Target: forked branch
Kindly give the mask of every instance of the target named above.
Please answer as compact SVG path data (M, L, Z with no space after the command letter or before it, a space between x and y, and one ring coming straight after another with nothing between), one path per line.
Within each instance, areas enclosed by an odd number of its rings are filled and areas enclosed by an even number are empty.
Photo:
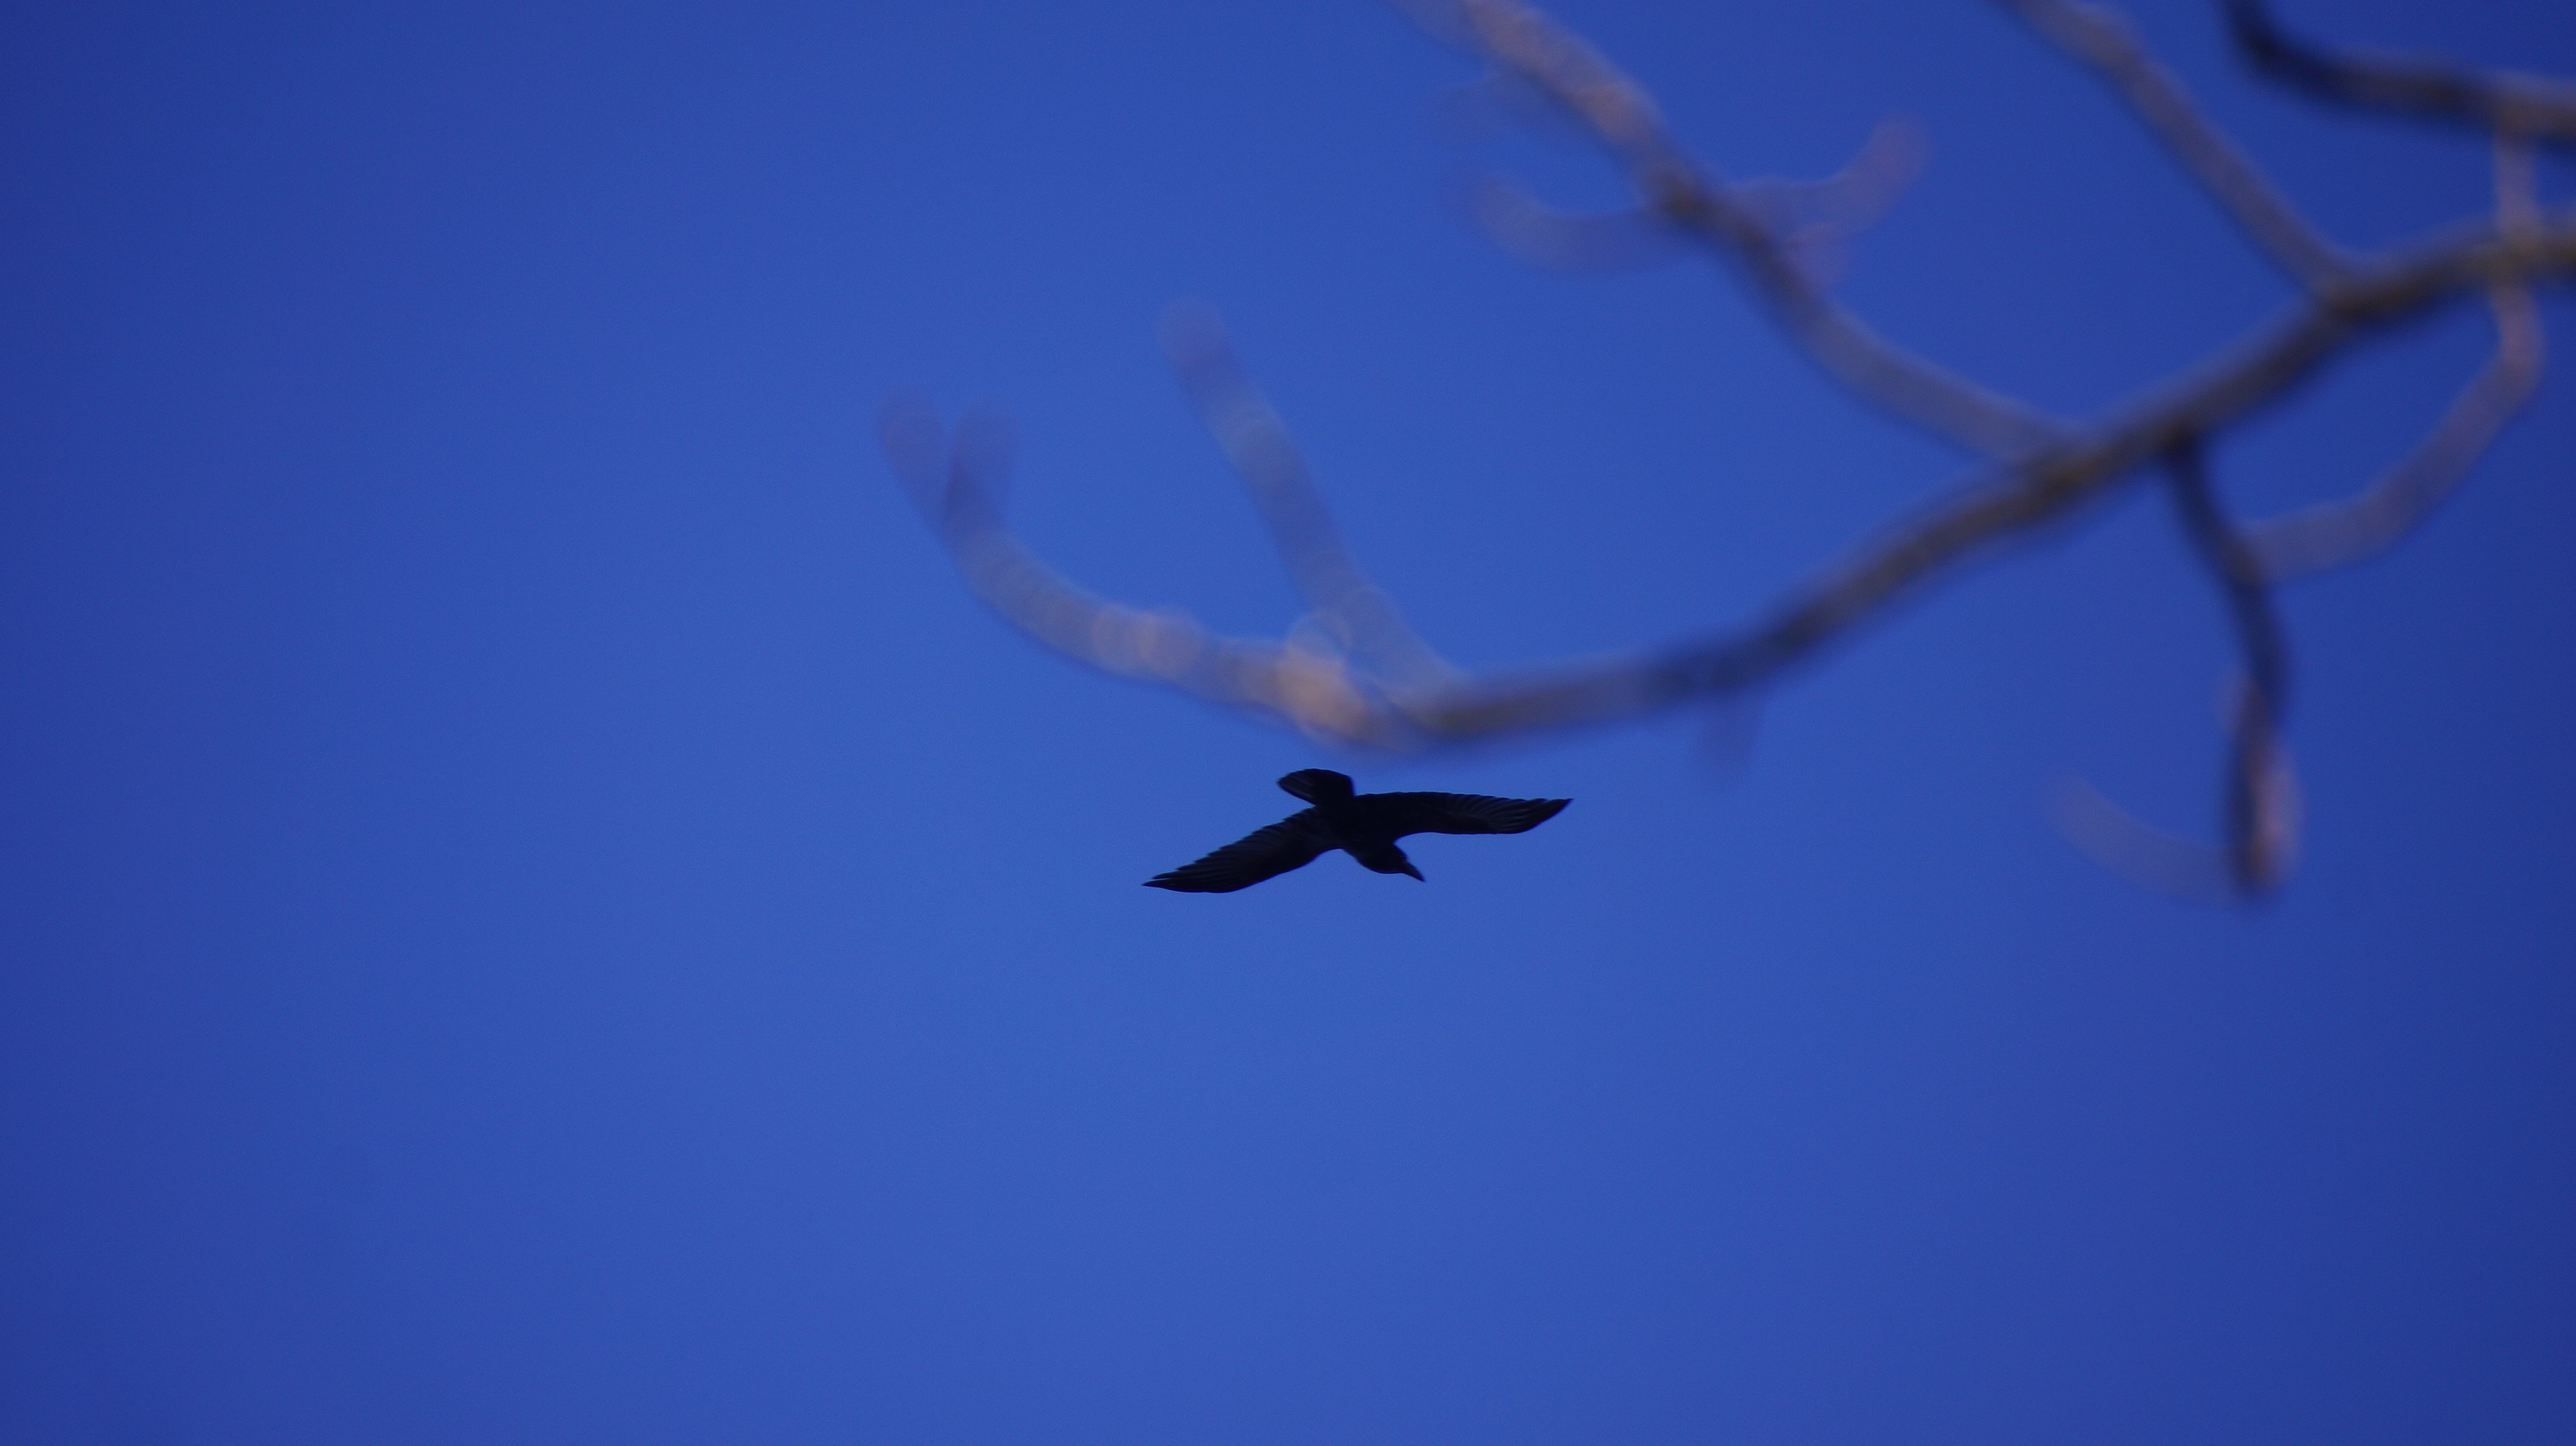
M2487 297L2497 336L2494 354L2449 407L2432 432L2401 461L2356 495L2245 526L2247 542L2273 581L2286 581L2350 565L2381 553L2419 527L2457 487L2537 389L2544 363L2545 341L2527 283L2514 279L2492 283ZM2518 137L2500 133L2495 139L2496 223L2501 236L2529 235L2541 224L2529 149Z
M2000 0L2042 36L2096 68L2182 164L2282 269L2304 288L2321 289L2342 278L2350 268L2346 256L2312 226L2191 98L2180 81L2142 46L2125 17L2103 6L2070 0Z
M1395 0L1435 34L1452 39L1554 102L1623 166L1646 211L1719 258L1736 264L1758 298L1807 354L1842 384L1893 414L1978 454L1998 458L2018 455L2061 438L2064 425L2034 407L1970 380L1883 338L1831 298L1802 262L1801 249L1765 216L1766 189L1730 186L1671 137L1651 96L1591 46L1521 0Z
M2437 66L2453 99L2432 105L2423 71L2314 52L2284 39L2258 4L2229 4L2238 39L2268 72L2338 98L2477 118L2499 128L2497 209L2390 252L2347 254L2319 235L2109 10L2068 0L2000 0L2047 38L2097 68L2181 163L2301 287L2293 303L2203 362L2082 423L2056 419L1889 342L1832 299L1802 228L1856 231L1908 174L1885 131L1844 176L1806 186L1726 183L1670 136L1650 95L1591 47L1521 0L1397 0L1428 27L1549 99L1624 166L1641 210L1600 224L1653 228L1729 262L1799 347L1858 397L1985 457L1984 468L1942 500L1886 528L1744 625L1615 656L1561 661L1509 673L1463 673L1440 658L1350 557L1284 424L1239 366L1211 312L1179 308L1165 322L1165 346L1190 398L1249 491L1311 612L1280 640L1219 638L1176 612L1141 609L1093 596L1040 563L1002 521L999 450L967 427L953 446L924 403L891 403L882 420L887 453L977 594L1032 637L1074 660L1286 722L1328 743L1412 751L1620 719L1764 685L1943 577L2160 470L2188 535L2226 593L2248 676L2234 709L2223 851L2104 833L2115 853L2136 843L2168 861L2215 857L2233 895L2261 895L2285 877L2295 831L2295 790L2279 735L2289 664L2269 590L2279 581L2359 559L2415 527L2456 484L2537 385L2543 349L2530 287L2576 278L2576 209L2543 210L2531 190L2526 138L2552 139L2576 121L2567 86ZM2496 316L2498 350L2422 445L2386 477L2348 501L2258 524L2231 523L2207 481L2210 444L2368 340L2432 311L2480 295ZM1487 192L1487 223L1524 251L1579 250L1585 225L1510 191Z
M2060 803L2061 821L2073 839L2113 871L2158 891L2203 901L2262 899L2286 879L2298 845L2299 793L2281 734L2289 693L2290 658L2265 566L2225 511L2209 477L2206 454L2198 438L2184 438L2162 460L2170 497L2185 537L2217 583L2243 658L2243 672L2228 704L2230 747L2222 788L2223 845L2215 851L2151 829L2079 782Z

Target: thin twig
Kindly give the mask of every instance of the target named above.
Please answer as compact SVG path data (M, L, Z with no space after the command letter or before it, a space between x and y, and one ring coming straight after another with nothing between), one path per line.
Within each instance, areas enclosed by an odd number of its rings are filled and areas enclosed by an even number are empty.
M1368 691L1337 654L1287 641L1216 636L1178 612L1141 609L1099 597L1046 566L1007 529L998 500L998 478L979 475L973 446L948 444L935 413L914 398L895 397L880 410L880 436L890 460L947 548L960 575L981 600L1041 645L1085 665L1290 723L1334 742L1399 751L1422 746L1407 734L1401 717Z
M2273 581L2289 581L2349 566L2378 555L2413 532L2456 490L2499 434L2536 391L2541 371L2543 342L2536 310L2526 290L2499 286L2489 296L2497 332L2496 350L2419 445L2355 496L2243 524L2248 543Z
M1284 422L1238 364L1216 312L1204 305L1184 302L1167 308L1161 331L1166 354L1203 422L1246 487L1295 585L1334 640L1394 692L1409 693L1445 686L1459 675L1417 635L1390 597L1369 578L1350 555Z
M1831 176L1811 181L1760 178L1728 187L1736 203L1759 217L1781 242L1812 288L1827 289L1839 271L1845 242L1881 219L1922 171L1926 144L1919 125L1901 116L1881 120L1853 159ZM1641 207L1589 213L1557 209L1499 175L1475 176L1465 197L1470 218L1499 246L1524 261L1557 270L1623 271L1682 256L1689 238L1659 212Z
M2203 443L2187 436L2161 459L2170 497L2185 535L2220 586L2246 667L2225 709L2231 749L2222 787L2223 846L2215 849L2148 825L2080 778L2066 778L2058 789L2053 812L2066 835L2101 865L2132 883L2191 902L2258 901L2285 882L2297 850L2301 811L2295 773L2279 738L2290 682L2287 644L2260 561L2227 518L2208 479Z
M1524 263L1556 270L1600 273L1630 270L1669 261L1686 254L1686 239L1661 216L1639 208L1579 213L1550 205L1503 176L1487 173L1473 177L1464 196L1468 216L1494 244Z
M2233 709L2231 755L2224 801L2227 858L2238 889L2249 897L2270 892L2282 882L2296 841L2278 805L2293 792L2282 783L2288 765L2278 739L2288 698L2289 666L2287 645L2260 561L2226 517L2209 482L2204 451L2198 438L2187 438L2169 452L2164 466L2179 522L2221 588L2244 657L2245 676Z
M1461 44L1555 100L1624 165L1646 208L1742 268L1757 295L1810 356L1846 386L1910 422L1985 456L2009 458L2061 437L2060 424L2029 404L1990 390L1880 337L1817 287L1794 249L1746 202L1671 139L1649 94L1591 47L1521 0L1398 0L1433 33Z
M2242 531L2272 580L2284 581L2346 566L2379 554L2420 526L2459 485L2537 389L2545 364L2545 341L2528 286L2518 279L2498 280L2487 289L2497 336L2494 354L2456 398L2430 434L2402 460L2355 496L2242 526ZM2529 238L2542 227L2529 147L2517 137L2500 132L2494 142L2497 231L2505 238Z
M2576 143L2576 86L2565 81L2510 72L2473 70L2442 60L2323 48L2292 36L2278 26L2264 0L2224 0L2231 31L2241 53L2265 75L2324 99L2360 108L2388 110L2427 118L2464 122L2484 130L2512 132L2555 146Z
M2125 17L2104 7L2075 0L1999 0L2045 39L2093 67L2123 98L2173 154L2276 264L2304 288L2316 289L2340 279L2351 267L2343 252L2314 228L2262 173L2259 167L2209 118L2176 76L2143 48Z

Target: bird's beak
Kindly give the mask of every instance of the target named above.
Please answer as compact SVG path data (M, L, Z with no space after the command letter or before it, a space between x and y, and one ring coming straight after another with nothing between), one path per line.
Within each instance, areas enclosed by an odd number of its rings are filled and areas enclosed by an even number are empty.
M1404 866L1404 872L1420 881L1427 881L1422 873L1408 861Z

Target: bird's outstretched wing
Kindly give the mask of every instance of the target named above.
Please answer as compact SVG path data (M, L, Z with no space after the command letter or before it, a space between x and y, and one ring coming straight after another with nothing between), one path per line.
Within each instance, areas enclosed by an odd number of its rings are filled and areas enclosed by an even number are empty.
M1218 849L1189 864L1146 881L1148 886L1187 892L1231 892L1308 864L1333 843L1325 834L1313 809L1306 809Z
M1517 799L1439 792L1392 792L1361 796L1359 802L1371 810L1372 818L1396 837L1425 832L1453 834L1516 833L1526 831L1556 815L1571 802L1566 799Z

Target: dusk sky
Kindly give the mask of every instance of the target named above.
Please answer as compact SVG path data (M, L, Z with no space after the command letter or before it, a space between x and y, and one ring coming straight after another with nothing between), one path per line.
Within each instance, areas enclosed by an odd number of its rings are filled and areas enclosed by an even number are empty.
M1303 607L1155 344L1169 302L1204 301L1299 439L1352 548L1440 649L1476 669L1653 644L1738 622L1974 465L1837 388L1705 257L1607 274L1532 269L1465 218L1464 178L1492 166L1569 208L1619 205L1621 176L1569 126L1466 89L1479 68L1383 3L144 4L15 5L0 34L7 261L0 364L0 1439L12 1443L860 1443L864 1446L2131 1446L2576 1440L2576 306L2542 299L2563 365L2451 505L2388 557L2285 590L2307 837L2287 889L2252 909L2176 903L2094 865L2052 825L2051 794L2077 776L2163 829L2215 840L2235 646L2217 593L2153 488L2136 487L1857 632L1759 701L1449 755L1374 757L1071 664L1018 635L969 594L876 449L883 397L1005 410L1020 437L1012 524L1046 560L1100 594L1277 637ZM1837 294L1881 331L1991 385L2081 417L2184 368L2290 303L2292 291L2095 80L1988 3L1570 1L1552 10L1654 90L1681 140L1729 177L1827 175L1893 114L1929 141L1921 179L1845 256ZM2321 106L2249 73L2209 4L2137 4L2144 36L2326 232L2370 248L2485 212L2490 158L2479 134ZM2478 306L2368 341L2210 454L2228 505L2257 515L2354 491L2420 438L2493 341ZM1236 895L1138 885L1297 806L1271 780L1309 766L1389 787L1575 800L1528 835L1411 839L1423 883L1334 856ZM2576 77L2576 9L2556 0L2290 0L2283 18L2316 37ZM2566 153L2541 163L2545 199L2576 200Z

